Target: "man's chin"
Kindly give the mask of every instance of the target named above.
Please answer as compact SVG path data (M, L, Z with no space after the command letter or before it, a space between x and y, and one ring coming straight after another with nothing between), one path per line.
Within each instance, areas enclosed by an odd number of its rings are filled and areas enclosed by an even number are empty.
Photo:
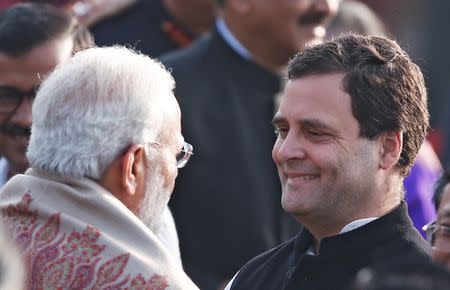
M302 50L308 47L313 46L317 44L323 43L324 40L326 35L326 31L324 27L322 26L313 26L315 27L311 27L308 29L304 29L300 35L301 35L299 43L300 49L301 50Z
M17 154L5 154L5 156L4 156L8 162L9 170L15 174L20 174L25 172L29 166L28 160L26 158L25 154L19 154L15 153Z
M145 197L141 205L141 209L139 213L138 217L152 232L156 233L161 227L163 223L163 215L167 205L167 202L163 201L159 199L155 199L151 200L148 196L146 200Z
M1 135L0 137L4 137L0 155L4 157L8 162L11 169L16 172L21 173L25 171L28 167L29 163L26 157L26 152L29 141L29 138L24 136L17 136L13 137L11 136Z

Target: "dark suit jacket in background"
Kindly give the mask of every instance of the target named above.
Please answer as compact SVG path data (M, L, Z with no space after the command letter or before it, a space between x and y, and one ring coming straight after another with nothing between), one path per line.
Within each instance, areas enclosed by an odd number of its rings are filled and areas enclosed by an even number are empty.
M94 37L96 45L101 46L108 46L117 44L132 47L141 52L152 57L158 57L165 53L178 49L179 45L171 36L171 34L162 29L164 22L176 23L160 0L138 0L135 5L115 16L106 19L96 24L90 29ZM193 35L177 26L178 32L193 38Z
M180 170L170 205L173 211L179 234L182 259L187 272L202 290L216 289L218 283L231 278L247 260L295 235L300 227L283 212L280 204L281 190L277 171L271 157L271 152L275 139L271 122L274 114L274 96L281 91L281 78L257 65L242 58L224 41L216 30L189 47L166 56L161 59L172 72L176 81L176 95L182 110L182 129L185 139L194 145L194 155L187 167Z

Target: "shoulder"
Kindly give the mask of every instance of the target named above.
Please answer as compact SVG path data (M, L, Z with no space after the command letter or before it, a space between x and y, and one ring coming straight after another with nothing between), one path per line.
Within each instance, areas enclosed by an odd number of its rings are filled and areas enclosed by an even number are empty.
M201 37L188 47L164 54L160 59L163 64L169 69L173 69L175 73L180 70L188 70L191 74L193 71L192 65L196 65L195 70L196 72L200 66L211 66L220 61L226 56L225 49L229 49L224 42L218 35L217 33L213 31Z
M389 230L393 225L385 225L381 228L387 231L386 237L389 241L382 244L375 248L374 254L378 263L393 262L400 257L407 258L414 262L420 263L430 260L431 248L421 235L413 226L409 220L409 222L396 225L394 231Z

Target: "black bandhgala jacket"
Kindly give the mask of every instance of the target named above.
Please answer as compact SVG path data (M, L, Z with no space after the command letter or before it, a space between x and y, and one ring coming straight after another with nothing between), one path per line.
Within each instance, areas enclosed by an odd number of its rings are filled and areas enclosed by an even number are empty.
M256 257L241 268L232 285L231 290L283 290L332 290L349 289L356 273L361 269L367 267L379 267L384 264L394 263L397 259L410 259L411 263L421 264L430 260L430 249L418 231L414 228L408 215L406 202L403 201L400 206L380 218L352 231L323 239L320 244L319 256L305 254L312 244L313 238L310 232L305 228L294 238L275 248Z

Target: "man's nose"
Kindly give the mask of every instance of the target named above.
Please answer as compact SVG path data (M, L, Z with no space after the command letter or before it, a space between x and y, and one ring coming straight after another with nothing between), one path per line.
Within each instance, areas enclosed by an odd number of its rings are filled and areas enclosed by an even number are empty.
M18 125L22 127L30 127L32 123L32 102L30 98L25 97L21 102L11 117L9 121L14 124Z
M329 12L331 8L333 2L335 2L338 0L314 0L313 2L314 8L318 11Z
M273 157L275 162L284 162L293 159L306 159L306 153L305 149L303 145L304 140L302 140L301 136L297 136L293 134L289 135L289 133L284 140L277 140L273 152Z

